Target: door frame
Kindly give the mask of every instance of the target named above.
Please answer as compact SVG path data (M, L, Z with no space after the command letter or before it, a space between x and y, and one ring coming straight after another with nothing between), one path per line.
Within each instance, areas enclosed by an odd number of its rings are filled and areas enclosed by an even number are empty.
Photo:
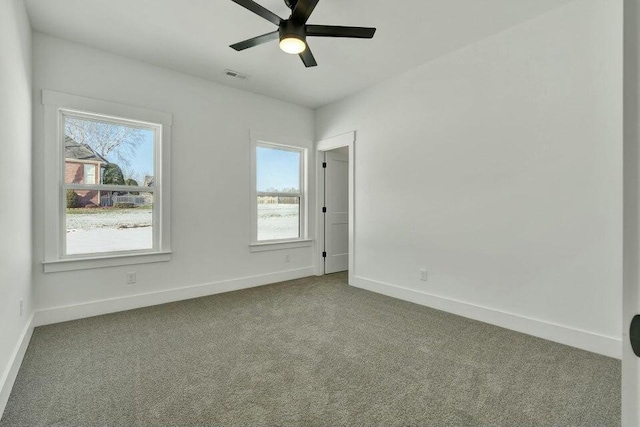
M325 217L320 211L324 204L325 189L323 161L324 161L324 153L337 148L348 147L349 155L348 170L348 188L349 209L348 222L348 283L351 285L355 284L353 280L355 273L355 152L356 132L353 131L342 134L318 141L316 148L316 205L318 208L318 215L316 215L316 275L320 276L324 275L324 259L322 255L325 245Z
M629 331L631 320L638 311L640 301L640 152L640 2L636 0L624 0L624 60L623 71L624 75L623 86L624 99L623 106L624 137L623 150L623 316L622 393L622 426L640 426L640 409L638 403L640 399L640 362L634 354L630 344L630 336Z

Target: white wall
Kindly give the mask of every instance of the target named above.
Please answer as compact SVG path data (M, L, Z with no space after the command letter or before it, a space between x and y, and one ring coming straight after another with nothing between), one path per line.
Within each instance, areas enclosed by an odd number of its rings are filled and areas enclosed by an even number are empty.
M19 364L12 363L17 359L21 360L20 347L24 336L28 335L30 318L33 310L31 278L32 210L31 194L32 190L31 161L32 148L31 63L31 31L24 5L21 0L0 0L0 145L2 152L0 156L0 193L2 200L0 213L0 417L3 410ZM24 314L20 316L20 299L24 300Z
M250 130L308 141L307 147L312 148L314 129L314 114L312 110L217 84L44 35L34 33L34 101L35 269L37 324L217 292L221 290L253 285L313 274L312 247L255 253L250 253ZM43 108L40 102L41 89L47 89L173 113L171 161L172 171L172 261L163 263L46 274L42 273L43 223ZM137 284L133 286L124 284L127 271L137 271ZM128 299L133 295L170 291L152 296ZM285 264L285 254L290 254L290 262ZM51 310L59 307L69 307L65 310Z
M620 357L621 317L622 121L622 13L620 0L582 0L568 5L382 83L317 111L316 136L318 140L356 129L356 244L355 275L360 286L613 356ZM428 268L428 282L419 281L418 269Z

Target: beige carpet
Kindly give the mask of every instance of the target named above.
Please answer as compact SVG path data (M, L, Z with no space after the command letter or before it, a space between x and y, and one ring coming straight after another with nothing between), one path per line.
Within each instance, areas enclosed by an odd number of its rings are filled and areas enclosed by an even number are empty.
M619 361L347 286L345 273L318 278L314 277L269 286L36 328L0 426L137 426L288 425L473 426L620 426L620 365Z

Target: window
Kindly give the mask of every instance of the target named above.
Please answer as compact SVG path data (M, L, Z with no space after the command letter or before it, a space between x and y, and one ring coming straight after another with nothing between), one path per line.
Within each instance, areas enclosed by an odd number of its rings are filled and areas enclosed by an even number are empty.
M253 210L253 244L262 244L288 242L305 240L307 236L306 200L305 196L306 182L305 168L306 162L306 149L256 140L253 144L254 173Z
M45 272L168 260L169 247L168 168L163 166L162 153L167 150L171 123L169 115L136 108L47 91L43 91L43 102L45 106L45 140L47 148L45 170L47 177L45 203L49 212L56 213L45 218Z
M84 164L84 183L87 184L96 184L95 176L96 166L95 164Z
M154 198L157 188L151 184L155 175L154 153L156 142L160 142L159 134L161 126L89 113L61 110L62 127L64 132L60 142L64 147L65 181L62 185L67 200L64 212L65 224L62 256L97 254L126 251L138 251L157 249L158 232L154 224ZM103 168L102 182L96 182L96 167ZM84 162L77 175L73 173L75 162ZM78 176L82 169L83 176Z

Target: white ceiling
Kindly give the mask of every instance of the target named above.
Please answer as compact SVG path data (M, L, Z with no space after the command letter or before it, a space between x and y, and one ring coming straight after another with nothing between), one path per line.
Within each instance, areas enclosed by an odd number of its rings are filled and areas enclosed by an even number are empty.
M313 24L366 26L378 27L373 40L325 38L309 38L309 44L319 65L314 68L305 68L298 57L281 52L276 41L240 52L233 51L228 45L277 29L274 25L228 0L26 0L33 30L228 85L313 108L328 104L371 85L570 2L570 0L321 0L308 23ZM282 0L257 0L264 6L282 17L288 17L290 11ZM248 81L240 81L223 75L225 68L251 75Z

